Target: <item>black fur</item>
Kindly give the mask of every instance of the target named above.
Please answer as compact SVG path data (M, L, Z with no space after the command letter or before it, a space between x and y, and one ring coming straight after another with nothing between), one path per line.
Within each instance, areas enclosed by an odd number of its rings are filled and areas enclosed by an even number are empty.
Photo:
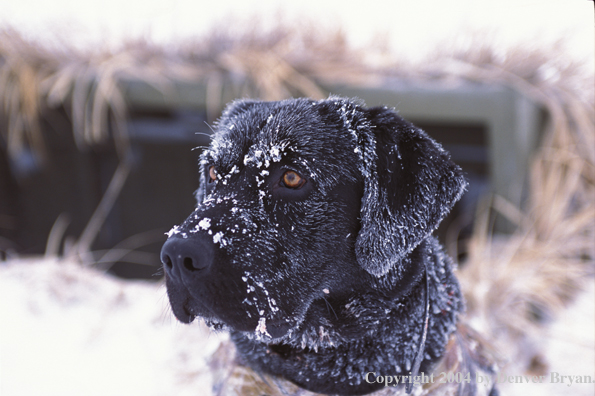
M428 371L442 355L450 335L455 331L458 313L462 310L462 297L449 260L431 234L467 186L459 169L436 142L388 108L367 108L353 100L332 97L322 101L300 99L275 102L238 101L228 106L219 122L212 143L201 157L202 176L197 208L181 226L173 228L162 250L168 295L175 316L187 324L199 315L215 329L228 328L243 362L263 372L278 375L314 392L338 394L366 394L383 386L364 381L367 371L387 375L407 374L414 365L424 325L426 293L429 297L429 327L420 371ZM295 171L307 181L298 189L289 188L282 178L286 171ZM214 165L217 179L212 182L209 171Z

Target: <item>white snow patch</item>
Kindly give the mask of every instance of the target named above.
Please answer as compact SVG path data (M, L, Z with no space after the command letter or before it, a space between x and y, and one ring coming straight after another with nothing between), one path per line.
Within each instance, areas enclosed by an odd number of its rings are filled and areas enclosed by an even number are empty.
M166 234L168 237L168 238L172 236L173 235L178 234L182 231L179 230L180 227L177 225L173 226Z
M224 233L220 231L213 235L213 242L221 244L223 246L227 245L227 240L223 237Z
M202 228L200 229L206 230L210 228L211 224L211 219L209 218L204 218L198 223L198 227Z
M281 160L282 156L282 147L277 146L273 146L272 148L271 146L270 154L271 158L274 162L278 162Z
M257 337L261 337L263 335L267 335L268 337L272 337L271 336L268 332L266 326L266 318L262 317L261 317L255 330L255 333Z
M1 396L36 395L53 396L158 395L210 395L212 376L208 369L207 360L228 336L224 334L213 335L201 322L183 326L171 314L164 287L161 283L123 281L72 262L38 258L13 260L0 263L0 361L0 392Z

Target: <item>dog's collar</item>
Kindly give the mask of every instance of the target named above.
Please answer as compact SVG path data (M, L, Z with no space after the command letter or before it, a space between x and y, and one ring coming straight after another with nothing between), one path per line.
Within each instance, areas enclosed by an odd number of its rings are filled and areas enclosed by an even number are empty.
M425 294L425 303L424 305L425 309L422 336L421 335L413 367L411 373L412 377L416 377L418 375L419 371L423 358L427 336L429 324L430 301L429 296L429 283L427 267L424 262ZM406 390L407 394L411 394L413 383L409 382L406 386Z

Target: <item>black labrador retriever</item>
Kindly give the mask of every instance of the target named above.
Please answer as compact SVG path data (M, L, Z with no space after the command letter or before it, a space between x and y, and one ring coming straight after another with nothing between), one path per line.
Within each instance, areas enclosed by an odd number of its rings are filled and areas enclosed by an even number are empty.
M173 228L161 252L169 298L174 315L186 324L201 316L213 329L229 329L241 362L259 372L282 377L310 391L331 394L364 395L389 385L410 394L413 384L426 381L424 389L435 389L443 382L466 395L489 394L474 378L482 372L493 374L492 366L478 352L469 330L461 331L457 319L464 305L451 261L431 234L466 189L461 169L450 160L449 154L423 132L386 107L368 108L356 100L332 97L325 100L294 99L276 102L238 101L229 105L218 122L210 147L201 155L202 176L195 210L184 223ZM444 363L447 356L456 363Z

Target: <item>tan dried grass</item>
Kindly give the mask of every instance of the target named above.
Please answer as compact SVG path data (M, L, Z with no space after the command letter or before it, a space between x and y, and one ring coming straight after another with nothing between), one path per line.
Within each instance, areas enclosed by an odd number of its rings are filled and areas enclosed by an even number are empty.
M268 100L277 100L293 96L308 96L321 99L325 95L318 82L359 82L372 80L373 73L362 61L362 54L347 47L345 36L339 31L319 37L318 30L311 26L306 28L278 28L266 32L251 28L240 36L228 30L217 30L205 38L189 41L175 47L157 47L143 40L131 41L116 50L100 49L84 52L62 43L61 47L49 50L42 44L26 39L13 29L0 30L0 102L10 124L4 137L9 143L9 153L15 154L27 146L39 153L43 151L43 139L38 119L44 107L69 107L75 140L81 146L105 141L110 135L110 127L122 158L126 150L128 138L126 126L127 105L123 90L124 83L130 79L140 80L150 84L167 97L175 97L172 81L191 82L203 82L207 87L207 108L212 120L216 118L225 102L236 97L256 97Z
M498 57L483 46L480 52L468 51L454 55L450 73L476 81L504 84L528 96L545 108L548 118L544 137L531 165L527 204L523 209L515 208L501 197L488 198L476 217L474 234L468 248L468 258L460 274L468 305L468 316L480 326L485 334L490 334L505 357L528 369L540 342L546 324L574 299L587 282L592 282L595 271L595 117L593 105L593 75L581 72L580 65L549 56L543 50L515 49ZM503 238L492 235L490 226L494 216L504 216L517 225L514 233ZM541 71L546 66L553 74L548 77Z

